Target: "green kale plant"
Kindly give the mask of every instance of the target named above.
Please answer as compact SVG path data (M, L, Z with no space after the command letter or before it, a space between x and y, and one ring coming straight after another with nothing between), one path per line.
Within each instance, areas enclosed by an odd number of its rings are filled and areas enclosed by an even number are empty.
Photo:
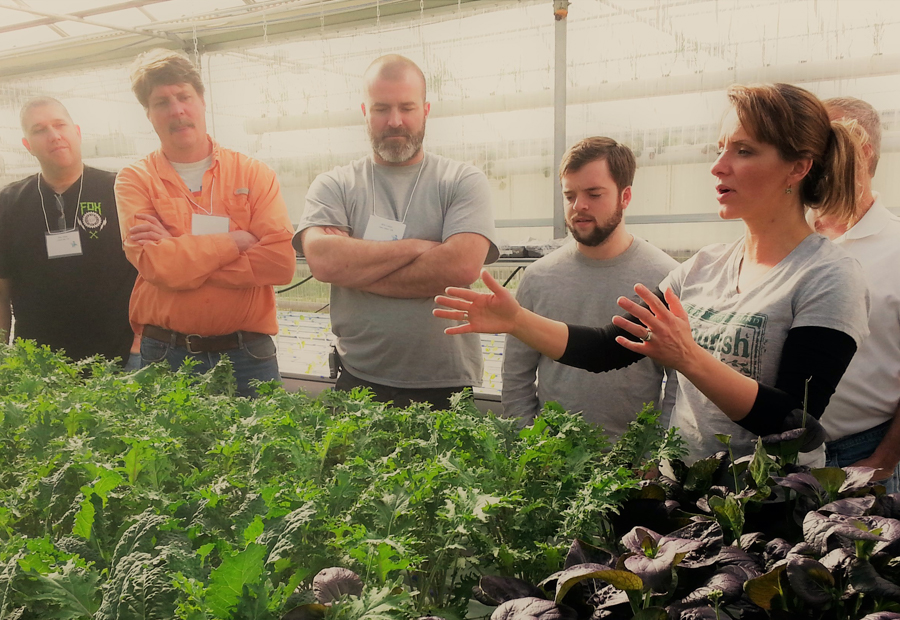
M480 413L465 395L444 412L420 404L404 409L373 402L366 391L326 392L316 399L263 384L255 401L235 397L230 365L225 361L203 377L155 366L126 374L100 358L72 363L29 341L0 349L0 620L47 618L125 620L136 618L278 618L299 605L316 574L329 566L353 569L366 587L356 599L343 598L328 613L335 619L408 618L427 614L463 618L474 586L485 574L535 581L563 566L571 538L611 531L623 501L642 486L645 464L678 452L677 439L659 426L655 414L645 410L619 444L610 446L604 434L581 418L550 405L532 425L521 430L515 422Z

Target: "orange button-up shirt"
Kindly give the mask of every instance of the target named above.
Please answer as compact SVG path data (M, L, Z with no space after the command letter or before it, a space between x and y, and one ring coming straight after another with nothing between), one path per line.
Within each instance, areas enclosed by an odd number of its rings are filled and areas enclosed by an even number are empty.
M228 334L240 330L274 334L278 331L274 285L290 283L296 268L295 254L291 245L292 227L275 173L262 162L213 144L213 164L204 174L201 195L194 196L162 152L157 151L119 172L115 186L120 225L126 256L139 272L130 301L130 321L136 334L142 333L144 325L154 325L182 333L207 336ZM242 253L228 233L197 236L192 234L192 214L210 214L229 217L229 231L245 230L260 241ZM157 217L173 237L141 245L128 239L128 230L144 221L134 219L139 212Z

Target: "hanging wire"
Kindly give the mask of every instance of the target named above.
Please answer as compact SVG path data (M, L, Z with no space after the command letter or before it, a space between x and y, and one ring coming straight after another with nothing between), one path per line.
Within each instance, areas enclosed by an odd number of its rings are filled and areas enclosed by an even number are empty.
M192 24L192 29L193 49L194 59L195 65L199 66L200 64L199 45L197 33L196 24Z
M320 0L320 24L321 34L324 38L325 32L325 17L324 4L324 0Z
M206 67L206 100L208 104L209 115L211 123L211 134L214 140L216 137L216 108L214 94L214 84L211 69L211 64L207 58Z
M282 294L292 290L311 280L314 276L311 275L292 285L282 289L274 291L277 294Z
M268 37L268 29L267 14L264 10L263 15L263 42L264 46L268 46L269 42Z
M419 43L422 47L424 52L425 47L423 37L423 29L425 24L424 7L424 0L420 0L420 19L417 28ZM426 67L426 73L431 73L428 71L428 67Z
M376 27L380 29L380 16L381 16L379 0L376 0Z

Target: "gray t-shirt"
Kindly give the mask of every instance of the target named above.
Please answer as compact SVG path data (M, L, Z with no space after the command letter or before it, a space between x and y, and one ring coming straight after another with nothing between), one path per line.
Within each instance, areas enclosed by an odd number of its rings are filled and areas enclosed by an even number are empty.
M484 173L471 165L426 153L420 172L419 166L381 166L366 157L318 176L310 186L298 232L313 226L333 226L342 228L355 238L362 238L373 212L379 217L406 223L404 237L443 242L458 233L478 233L492 241L486 262L494 262L500 254L494 242L494 223L489 185ZM432 388L481 385L483 360L479 335L449 336L442 332L449 323L433 318L432 311L436 306L432 298L398 299L338 286L331 286L331 321L342 363L351 374L367 381L400 388Z
M783 347L789 330L796 327L817 326L838 330L851 336L859 346L868 333L868 291L860 264L842 249L820 235L810 234L786 257L746 291L737 292L739 270L745 240L706 247L674 271L660 285L661 289L671 288L679 297L689 316L694 340L720 360L743 374L769 386L775 385ZM678 427L690 450L689 463L725 448L715 437L717 433L730 434L735 457L752 453L757 437L729 419L684 377L679 375L678 391L670 425Z
M664 373L663 367L648 358L617 371L596 374L558 363L532 349L514 337L507 336L503 358L502 401L505 415L532 420L546 401L556 401L569 411L582 413L588 421L602 426L612 438L620 436L646 403L653 402L660 406L660 390ZM633 287L638 282L653 287L678 265L677 260L636 236L629 248L618 256L608 260L591 259L583 255L573 241L537 261L526 269L518 288L517 299L522 306L540 315L571 324L600 327L608 324L612 316L624 312L615 302L620 295L636 299ZM665 392L674 399L674 372ZM668 420L669 401L664 410L664 425Z

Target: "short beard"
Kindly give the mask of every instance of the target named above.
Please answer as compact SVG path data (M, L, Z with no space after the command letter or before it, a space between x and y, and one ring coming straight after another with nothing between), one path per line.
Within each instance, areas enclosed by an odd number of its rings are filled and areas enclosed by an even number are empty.
M576 242L588 247L596 247L604 243L620 224L623 218L623 213L624 209L622 201L618 201L615 212L603 223L595 223L594 229L586 235L579 233L567 220L566 225Z
M374 135L367 123L367 131L374 151L383 161L393 164L403 164L414 158L422 148L425 132L425 126L424 121L421 130L414 134L403 130L397 131L387 131L378 136ZM405 143L396 144L387 142L386 139L395 136L402 136L406 138Z

